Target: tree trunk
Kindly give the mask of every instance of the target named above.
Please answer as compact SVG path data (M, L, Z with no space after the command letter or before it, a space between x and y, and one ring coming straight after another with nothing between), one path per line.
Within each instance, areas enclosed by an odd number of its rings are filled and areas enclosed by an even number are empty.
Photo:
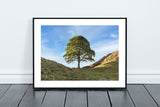
M78 56L78 69L80 69L80 56Z

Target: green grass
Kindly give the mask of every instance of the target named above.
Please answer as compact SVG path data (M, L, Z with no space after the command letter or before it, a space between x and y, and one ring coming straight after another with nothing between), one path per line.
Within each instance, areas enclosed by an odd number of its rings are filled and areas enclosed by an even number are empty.
M47 60L43 58L41 60L41 80L118 80L118 61L113 62L105 63L101 65L99 65L94 68L82 68L80 69L76 68L72 68L72 69L65 66L54 61Z

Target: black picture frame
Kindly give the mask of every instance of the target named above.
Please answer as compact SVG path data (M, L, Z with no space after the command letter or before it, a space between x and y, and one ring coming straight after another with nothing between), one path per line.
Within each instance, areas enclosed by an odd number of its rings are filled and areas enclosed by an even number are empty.
M33 32L32 30L33 34L33 88L38 90L47 89L60 89L64 88L66 89L70 88L79 89L85 88L86 90L86 88L88 89L92 88L91 89L95 88L94 89L104 88L111 89L126 89L127 85L127 18L125 17L95 17L89 18L91 17L87 18L89 17L81 17L83 18L79 17L62 17L64 18L60 17L34 17L32 20L33 28ZM46 87L40 86L42 87L36 87L35 82L36 82L35 79L35 39L36 41L35 36L35 20L39 20L37 19L72 19L70 20L75 19L103 19L101 20L106 19L122 19L126 21L124 21L125 23L125 60L124 58L125 62L125 69L124 71L125 75L124 79L125 77L125 86L121 87Z

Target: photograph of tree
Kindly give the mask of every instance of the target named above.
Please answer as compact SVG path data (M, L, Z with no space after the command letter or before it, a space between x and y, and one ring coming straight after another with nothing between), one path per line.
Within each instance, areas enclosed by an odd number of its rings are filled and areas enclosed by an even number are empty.
M119 26L117 25L41 25L41 79L42 81L67 80L90 80L117 81L119 80Z

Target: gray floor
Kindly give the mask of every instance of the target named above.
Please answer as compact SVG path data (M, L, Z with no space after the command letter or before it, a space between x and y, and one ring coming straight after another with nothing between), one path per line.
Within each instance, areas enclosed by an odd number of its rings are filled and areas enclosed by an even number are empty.
M127 86L127 90L113 90L101 89L97 90L93 89L65 89L57 90L57 89L45 91L34 91L32 85L0 85L0 107L159 107L160 105L160 85L145 85L141 84L143 85L129 85Z

